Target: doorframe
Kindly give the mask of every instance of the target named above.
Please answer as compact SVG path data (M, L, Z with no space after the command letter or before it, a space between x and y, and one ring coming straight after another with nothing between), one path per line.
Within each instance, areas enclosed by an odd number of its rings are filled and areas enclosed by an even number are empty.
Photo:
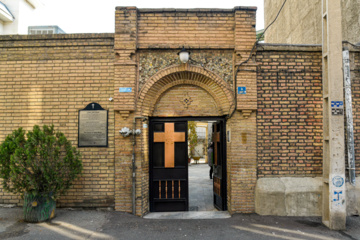
M224 160L223 163L222 172L224 181L221 186L221 190L224 194L223 211L228 211L228 196L227 187L228 183L227 172L227 158L226 125L226 116L211 116L205 117L207 116L201 117L203 116L194 117L190 116L186 117L182 116L183 117L149 117L149 127L151 122L156 121L168 122L185 121L218 121L222 122L223 132L221 135L221 140L223 145L223 149L222 156ZM152 163L153 162L149 161L149 178L148 182L149 200L149 211L150 211L151 191L152 167ZM149 152L148 155L150 161L151 155L152 150L150 150L150 146L152 138L149 130L148 141ZM189 177L187 173L187 178ZM189 196L189 192L187 195ZM188 166L187 169L188 172Z

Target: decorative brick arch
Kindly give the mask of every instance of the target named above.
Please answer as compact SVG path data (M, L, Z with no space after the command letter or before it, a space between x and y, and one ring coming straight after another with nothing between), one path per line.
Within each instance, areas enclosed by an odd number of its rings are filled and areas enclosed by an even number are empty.
M209 70L196 66L188 64L180 64L182 65L171 66L160 71L149 79L145 84L139 93L139 107L144 116L152 116L155 105L164 92L175 86L182 85L192 85L200 87L212 96L217 105L218 109L219 115L225 115L229 113L231 109L230 108L234 106L234 94L229 85L217 75Z

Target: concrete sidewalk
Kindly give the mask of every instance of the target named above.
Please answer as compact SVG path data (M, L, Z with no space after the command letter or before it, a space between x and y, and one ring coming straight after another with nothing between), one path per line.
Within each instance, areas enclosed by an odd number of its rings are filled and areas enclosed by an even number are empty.
M282 239L316 239L320 240L341 239L360 239L360 217L347 217L347 231L332 231L322 225L320 217L285 217L261 216L254 214L235 214L231 218L221 219L209 219L205 220L191 219L174 219L172 220L146 219L134 216L130 214L112 211L83 210L57 209L56 217L52 220L48 222L36 224L26 223L22 221L22 208L8 208L0 207L0 239L60 239L144 239L148 240L153 239L161 240L170 239Z

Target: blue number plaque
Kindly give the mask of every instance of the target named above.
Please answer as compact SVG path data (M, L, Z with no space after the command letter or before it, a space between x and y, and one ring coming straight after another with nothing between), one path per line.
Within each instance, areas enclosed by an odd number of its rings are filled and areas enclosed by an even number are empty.
M246 87L238 87L238 94L246 94Z
M123 88L125 87L121 87L120 89L119 87L119 92L124 93L132 92L132 88L128 87Z

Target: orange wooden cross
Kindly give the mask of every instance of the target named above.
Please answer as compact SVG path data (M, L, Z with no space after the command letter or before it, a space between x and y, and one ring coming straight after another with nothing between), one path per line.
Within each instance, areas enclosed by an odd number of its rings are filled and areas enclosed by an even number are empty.
M217 129L217 125L215 123L214 127L214 131L212 141L213 139L214 149L214 164L217 165L218 161L217 157L218 145L217 143L221 142L220 141L220 132L216 131L219 129Z
M175 164L175 142L185 142L185 132L175 132L174 129L174 123L165 123L165 132L154 132L154 142L164 142L165 144L165 168L174 168Z

